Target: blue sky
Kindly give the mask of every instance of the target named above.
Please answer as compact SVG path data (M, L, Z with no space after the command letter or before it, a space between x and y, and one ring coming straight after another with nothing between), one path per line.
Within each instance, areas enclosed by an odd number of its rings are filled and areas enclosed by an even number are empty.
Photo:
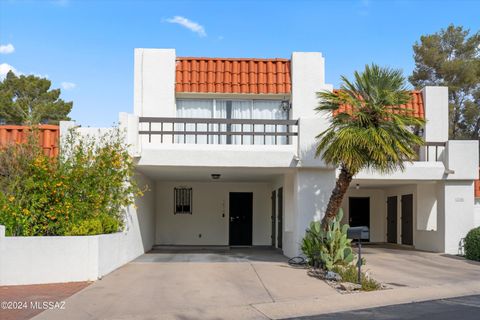
M84 126L108 126L118 120L118 111L133 112L133 48L139 47L175 48L179 56L264 57L290 57L291 51L321 51L326 59L326 81L338 87L340 75L350 76L354 70L362 69L364 65L371 62L403 69L406 76L413 70L412 44L422 35L435 32L451 23L462 25L474 31L480 30L480 1L377 1L371 0L339 1L146 1L40 0L36 1L0 0L0 73L11 67L21 73L47 76L55 87L62 87L62 98L75 101L71 117Z

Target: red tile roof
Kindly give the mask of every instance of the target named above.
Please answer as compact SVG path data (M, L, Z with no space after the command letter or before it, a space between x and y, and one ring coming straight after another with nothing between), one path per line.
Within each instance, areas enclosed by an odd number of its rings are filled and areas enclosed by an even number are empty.
M415 116L423 119L425 115L424 109L423 96L421 91L415 91L415 90L411 92L412 96L412 98L409 103L408 103L404 105L400 105L399 107L404 109L406 112L410 112ZM334 114L337 114L343 112L351 112L352 108L351 106L345 105L339 108Z
M176 92L201 93L238 93L261 94L290 94L291 90L291 79L290 60L286 59L261 59L239 58L206 58L184 57L177 57L176 64L176 84L175 88Z
M40 132L39 141L44 150L47 155L54 157L58 156L59 138L59 126L53 125L39 125L38 128ZM11 143L22 143L27 140L27 136L31 131L31 127L27 126L13 125L2 125L0 128L0 148L5 146Z

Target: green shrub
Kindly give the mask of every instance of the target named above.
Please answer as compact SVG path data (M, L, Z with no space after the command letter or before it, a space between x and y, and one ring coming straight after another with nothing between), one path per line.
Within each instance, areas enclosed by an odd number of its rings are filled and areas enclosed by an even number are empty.
M465 239L465 243L464 247L465 253L466 258L472 260L480 261L480 226L469 231Z
M350 264L345 266L340 266L338 265L333 267L332 271L336 272L342 277L342 281L345 282L358 283L358 270L355 264ZM361 284L362 290L367 291L372 291L377 290L381 288L381 284L371 278L366 276L367 275L362 271Z
M27 142L23 144L12 144L0 150L0 224L5 225L7 236L85 235L117 232L123 228L125 207L134 203L134 196L142 195L134 179L134 166L133 161L124 142L123 134L116 128L98 137L82 137L72 129L62 144L59 158L51 158L45 155L34 134L30 135Z
M346 265L354 260L354 255L351 246L351 240L347 238L347 231L350 226L346 224L342 226L341 221L343 217L343 211L341 208L335 219L329 223L327 230L323 229L319 221L315 221L311 223L309 229L307 229L306 234L302 241L301 249L307 258L307 263L311 266L321 265L325 270L332 270L333 267L337 265Z
M72 225L70 230L66 232L65 236L66 235L73 236L92 235L96 235L104 233L103 232L102 224L100 220L95 218L84 220L83 220L74 225Z

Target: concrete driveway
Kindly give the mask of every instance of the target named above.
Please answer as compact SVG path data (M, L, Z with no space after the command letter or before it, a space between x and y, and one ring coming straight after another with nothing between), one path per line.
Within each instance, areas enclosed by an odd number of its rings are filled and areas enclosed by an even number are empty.
M389 284L392 289L368 293L360 293L348 295L338 293L322 281L308 276L305 269L292 267L287 264L287 259L277 252L269 249L251 249L165 250L153 251L142 256L66 300L66 310L50 310L42 313L35 319L276 319L325 313L463 295L480 293L480 264L453 257L416 251L391 249L373 246L365 249L368 269L376 279Z

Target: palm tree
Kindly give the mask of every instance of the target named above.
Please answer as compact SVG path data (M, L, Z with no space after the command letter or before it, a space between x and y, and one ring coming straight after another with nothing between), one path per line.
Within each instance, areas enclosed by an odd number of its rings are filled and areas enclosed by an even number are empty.
M406 109L404 105L410 101L411 95L405 84L405 80L400 70L385 68L373 64L366 66L364 72L354 72L354 82L350 82L346 77L342 76L342 84L339 90L332 92L322 92L316 93L320 101L317 111L331 111L332 115L330 126L316 137L319 141L315 156L320 156L327 164L339 166L340 174L332 193L322 223L324 227L336 216L340 207L344 196L355 174L364 169L387 173L404 169L404 162L416 160L417 154L415 148L423 144L422 138L415 134L413 129L423 126L424 120L413 116L413 110Z

